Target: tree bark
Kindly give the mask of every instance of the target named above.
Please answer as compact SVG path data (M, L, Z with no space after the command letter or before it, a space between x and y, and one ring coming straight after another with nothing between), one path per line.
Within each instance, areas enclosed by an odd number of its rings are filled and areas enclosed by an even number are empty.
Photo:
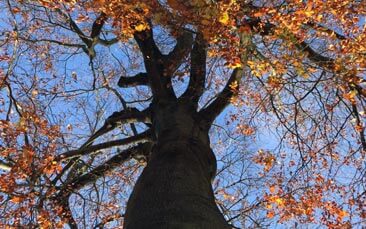
M153 111L152 120L157 142L152 151L150 160L139 178L129 199L125 216L125 223L124 228L129 229L209 229L217 229L230 228L216 205L212 188L211 181L215 174L216 168L216 159L210 147L208 133L209 126L199 116L189 101L164 102L153 104Z

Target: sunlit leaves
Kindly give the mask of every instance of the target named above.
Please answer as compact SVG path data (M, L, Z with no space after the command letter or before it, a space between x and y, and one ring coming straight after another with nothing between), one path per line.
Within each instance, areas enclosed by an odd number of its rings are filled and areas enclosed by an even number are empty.
M219 22L225 25L227 25L229 21L229 16L227 12L223 12L221 16L220 14L219 21Z
M143 24L139 24L135 26L134 29L139 32L143 31L147 29L147 25Z
M270 152L262 150L259 150L253 160L256 163L263 166L263 170L266 172L268 172L273 166L276 160L275 156Z

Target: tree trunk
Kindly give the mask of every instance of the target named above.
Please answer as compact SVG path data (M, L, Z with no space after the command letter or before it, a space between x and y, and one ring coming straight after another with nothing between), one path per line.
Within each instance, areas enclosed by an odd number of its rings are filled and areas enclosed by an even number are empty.
M160 104L153 107L153 125L157 139L157 143L153 149L148 163L138 180L127 204L124 228L129 229L199 229L216 229L230 228L216 205L211 184L211 180L215 174L216 166L216 159L209 145L208 126L197 114L197 113L188 102L181 101L176 103Z

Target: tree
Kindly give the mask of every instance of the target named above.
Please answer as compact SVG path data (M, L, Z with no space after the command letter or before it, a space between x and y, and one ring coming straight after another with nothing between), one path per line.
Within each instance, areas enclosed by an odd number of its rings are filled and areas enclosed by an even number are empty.
M365 1L209 1L205 0L131 1L123 0L65 1L7 1L2 1L0 71L1 132L1 226L6 227L24 227L59 228L66 224L71 228L123 227L128 228L198 228L263 227L274 223L324 225L331 228L363 225L366 216L365 163L366 140L364 135L366 44ZM271 139L264 143L258 140L261 134Z

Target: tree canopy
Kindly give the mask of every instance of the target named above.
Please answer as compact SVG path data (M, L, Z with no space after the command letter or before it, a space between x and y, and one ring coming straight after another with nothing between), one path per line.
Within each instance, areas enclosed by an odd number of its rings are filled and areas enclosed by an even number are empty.
M225 218L234 228L268 227L272 225L321 225L331 228L349 228L365 225L366 211L366 141L365 137L366 97L366 0L302 0L257 1L243 0L162 0L158 1L102 0L77 1L73 0L3 0L0 6L0 226L11 228L22 227L61 228L65 225L78 225L82 228L123 227L126 203L137 178L148 162L156 127L152 125L150 104L169 97L186 99L196 104L192 109L205 119L210 126L211 146L217 158L216 178L212 181L217 204Z

